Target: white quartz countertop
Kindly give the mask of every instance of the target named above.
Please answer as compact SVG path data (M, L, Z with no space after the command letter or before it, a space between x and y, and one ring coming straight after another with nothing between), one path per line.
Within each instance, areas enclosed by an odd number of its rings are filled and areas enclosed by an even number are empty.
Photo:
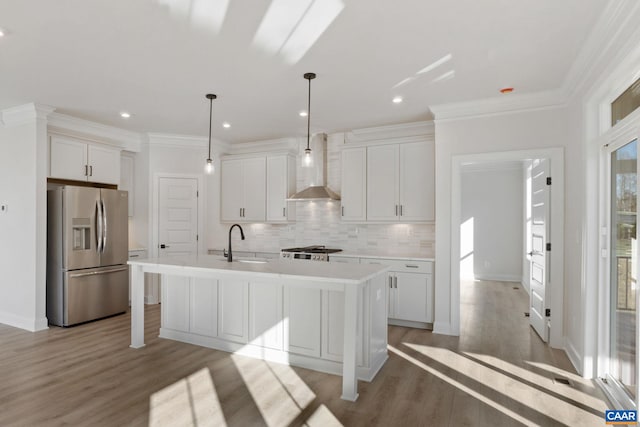
M382 254L378 253L374 254L368 253L360 253L344 252L329 254L329 258L336 257L364 258L385 259L398 260L421 261L435 261L435 257L429 257L418 254Z
M394 253L368 252L360 252L342 251L328 255L331 257L367 258L416 261L428 261L435 262L435 257L431 255L415 253ZM267 254L271 254L279 258L279 252L259 251L237 251L244 253ZM223 249L212 248L208 250L212 251L222 251Z
M214 255L199 255L197 256L152 258L128 261L129 265L174 267L196 271L216 271L227 274L235 274L239 276L272 277L285 277L289 279L297 279L328 282L352 283L356 284L364 282L389 269L385 266L366 264L336 264L324 262L305 262L287 261L278 259L264 260L253 258L239 258L230 263L224 258Z

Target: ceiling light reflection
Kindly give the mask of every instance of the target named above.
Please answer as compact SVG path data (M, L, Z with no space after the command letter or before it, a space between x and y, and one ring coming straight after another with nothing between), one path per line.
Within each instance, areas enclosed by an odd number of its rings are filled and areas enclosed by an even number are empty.
M341 0L273 0L254 36L253 45L270 54L280 54L286 62L293 64L300 60L319 38L341 12L345 3Z
M208 0L156 0L159 4L167 6L171 14L175 16L188 19L193 26L217 33L221 28L224 22L228 8L229 0L218 0L214 1Z

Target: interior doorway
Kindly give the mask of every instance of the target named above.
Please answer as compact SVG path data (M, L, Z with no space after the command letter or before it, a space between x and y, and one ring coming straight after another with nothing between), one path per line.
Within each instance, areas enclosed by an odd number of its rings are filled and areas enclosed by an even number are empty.
M203 240L203 225L202 214L203 210L202 183L202 177L197 175L159 173L154 175L153 184L152 200L150 212L151 218L151 236L150 255L157 258L171 256L181 256L196 255L204 252ZM161 302L161 292L159 278L152 274L153 277L146 292L145 299L147 303L152 304Z
M452 329L459 331L460 325L460 283L461 269L464 265L463 236L465 223L462 210L462 176L464 169L477 165L508 162L523 162L538 159L548 159L549 178L552 178L553 188L549 198L549 222L548 239L544 242L543 253L547 258L544 276L547 280L544 286L550 291L543 297L547 300L544 312L549 342L552 347L562 348L564 344L563 339L564 253L564 179L564 157L562 148L529 150L454 156L452 166L451 247L451 317ZM550 243L553 250L547 252L547 243ZM523 248L519 256L525 255ZM540 330L545 335L545 329Z

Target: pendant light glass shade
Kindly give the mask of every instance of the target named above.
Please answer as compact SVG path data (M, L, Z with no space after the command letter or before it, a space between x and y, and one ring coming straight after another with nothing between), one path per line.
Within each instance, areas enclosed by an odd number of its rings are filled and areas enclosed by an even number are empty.
M206 98L210 100L210 120L209 127L208 150L208 159L207 157L204 170L206 174L212 174L215 172L215 168L213 160L211 156L211 141L212 119L212 101L218 97L214 94L206 94Z
M302 162L302 166L307 167L311 167L313 164L312 151L310 147L310 125L311 111L310 107L311 99L311 80L316 78L316 73L305 73L303 77L308 80L308 98L307 121L307 145L305 150L305 154Z

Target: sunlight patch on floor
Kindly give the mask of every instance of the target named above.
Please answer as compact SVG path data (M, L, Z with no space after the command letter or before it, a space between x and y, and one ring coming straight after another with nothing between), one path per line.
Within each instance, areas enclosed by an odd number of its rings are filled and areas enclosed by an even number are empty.
M524 363L542 370L546 371L555 376L562 376L570 379L574 381L581 382L583 385L592 389L596 389L593 384L584 382L584 378L574 373L570 372L564 370L545 363L536 362L530 361L525 360Z
M602 418L568 402L496 371L466 357L460 355L448 349L406 343L405 345L415 351L476 381L482 385L503 394L516 402L567 425L581 425L602 422ZM594 400L595 410L604 412L603 401ZM433 368L429 368L429 372L438 371ZM490 404L495 407L496 401ZM544 381L550 381L546 377ZM556 388L555 394L559 394Z
M552 378L544 376L520 367L490 355L467 352L462 352L470 357L527 381L547 390L553 392L558 392L558 386L554 384ZM567 397L575 401L599 410L604 410L601 400L578 389L570 387L562 387L562 394ZM560 369L554 368L554 372L555 376L568 377L568 372Z
M343 425L326 406L323 404L318 407L310 417L306 420L305 425L309 427L343 427Z
M516 421L526 425L532 425L532 423L526 418L499 403L492 400L460 382L444 374L438 370L427 365L417 359L398 349L390 345L387 347L391 352L401 357L426 371L430 374L442 380L473 397L510 417Z
M265 422L269 426L277 426L288 425L299 416L302 412L316 397L311 390L299 377L291 367L283 365L270 364L264 361L260 362L250 358L234 355L231 357Z
M208 369L204 368L193 374L174 383L151 395L149 405L149 426L171 426L182 425L215 426L223 427L227 425L215 388Z

